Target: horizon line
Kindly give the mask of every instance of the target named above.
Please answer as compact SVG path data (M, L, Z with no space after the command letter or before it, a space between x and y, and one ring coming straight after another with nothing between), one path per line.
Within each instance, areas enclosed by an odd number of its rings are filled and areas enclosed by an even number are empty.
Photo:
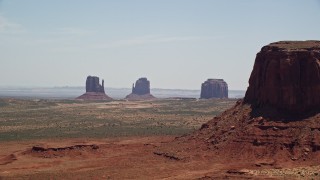
M50 89L59 88L84 88L85 90L85 86L25 86L11 85L5 86L7 85L0 85L0 89L3 88L24 88L28 89L39 88L45 88L47 89L52 88ZM156 87L154 88L150 88L152 91L152 89L167 90L184 90L197 91L201 91L201 87L200 89L192 89L174 88L160 88ZM105 89L130 89L132 88L126 87L105 87ZM228 91L246 91L246 89L228 89Z

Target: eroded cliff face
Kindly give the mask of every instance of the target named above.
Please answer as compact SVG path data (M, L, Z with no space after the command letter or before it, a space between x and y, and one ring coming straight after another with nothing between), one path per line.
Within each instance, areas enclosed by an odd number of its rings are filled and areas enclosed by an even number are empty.
M282 42L272 43L263 47L256 57L254 67L249 80L249 84L244 101L254 105L257 107L263 107L268 106L277 108L277 109L286 111L290 113L295 112L303 113L309 110L320 107L320 98L319 94L320 90L320 41L280 41Z
M228 98L228 86L226 82L222 79L209 79L203 83L202 84L201 89L201 93L200 98L204 99L215 98Z

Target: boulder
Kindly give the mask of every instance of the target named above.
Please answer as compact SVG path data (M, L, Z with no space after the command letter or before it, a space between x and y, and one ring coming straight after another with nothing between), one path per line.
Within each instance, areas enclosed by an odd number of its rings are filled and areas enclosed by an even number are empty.
M228 98L228 86L226 82L222 79L209 79L203 83L202 84L201 89L201 93L200 98L202 99L219 98Z

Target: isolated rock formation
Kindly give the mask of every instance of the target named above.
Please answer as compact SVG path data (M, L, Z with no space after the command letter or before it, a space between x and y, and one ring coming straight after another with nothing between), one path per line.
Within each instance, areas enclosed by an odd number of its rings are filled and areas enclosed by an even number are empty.
M204 157L212 158L212 161L223 163L228 163L234 167L240 168L247 167L259 167L263 166L272 167L290 167L304 165L318 165L320 160L320 75L320 41L282 41L264 46L257 55L252 73L249 82L249 86L244 100L239 100L235 106L216 117L205 124L197 131L189 135L180 137L168 145L160 147L158 152L172 154L181 158L190 159L200 154Z
M93 76L88 76L86 82L86 92L99 92L103 93L105 92L104 87L104 80L102 80L102 85L99 84L99 77Z
M151 99L155 98L154 96L150 94L150 81L147 80L147 78L139 78L136 82L132 87L132 93L126 96L126 99L131 100L140 100Z
M246 93L245 102L253 104L259 107L268 106L291 112L296 112L303 113L311 109L320 107L320 98L319 94L320 90L320 41L298 41L294 42L286 41L272 43L262 48L260 52L257 55L253 70L249 82L249 86Z
M202 84L201 89L201 93L200 97L201 99L218 98L228 98L228 86L226 82L222 79L209 79L203 83Z
M76 98L76 99L83 100L112 100L112 98L111 98L105 94L104 85L104 80L102 80L102 85L99 84L99 77L93 76L88 76L86 80L86 93Z
M147 80L147 78L141 78L137 80L135 84L133 84L132 91L133 94L141 95L150 94L150 81Z

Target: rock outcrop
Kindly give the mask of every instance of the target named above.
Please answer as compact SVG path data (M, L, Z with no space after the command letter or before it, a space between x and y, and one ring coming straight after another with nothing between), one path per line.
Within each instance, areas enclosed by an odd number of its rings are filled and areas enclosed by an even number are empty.
M102 85L99 84L99 77L93 76L88 76L86 80L86 93L85 93L75 99L84 100L112 100L112 98L111 98L105 94L104 85L104 80L102 80Z
M93 76L88 76L86 82L86 92L98 92L105 93L104 86L104 80L102 80L102 85L99 84L99 77Z
M254 68L251 74L248 87L244 101L247 103L253 104L258 107L274 107L281 111L286 111L290 113L304 113L312 109L320 107L320 98L319 94L320 90L320 41L280 41L282 42L272 43L270 45L264 46L258 54L255 61Z
M150 81L147 80L147 78L140 78L135 82L137 83L133 84L132 91L133 94L141 95L150 94Z
M152 99L156 98L154 96L150 94L150 81L147 80L147 78L139 78L136 82L132 87L132 93L126 96L126 99L131 100L143 100Z
M254 167L260 166L289 167L304 165L312 165L319 164L320 158L320 106L319 102L320 96L320 41L294 41L273 43L264 47L257 55L252 73L249 82L249 86L244 100L239 100L235 106L203 125L200 129L189 135L179 137L170 144L159 148L159 152L174 153L180 157L193 157L204 153L206 157L210 157L214 161L233 164L235 167L240 168L245 164ZM286 116L281 115L283 111L286 111Z
M202 99L219 98L228 98L228 86L226 82L222 79L209 79L203 83L202 84L201 89L201 93L200 98Z

